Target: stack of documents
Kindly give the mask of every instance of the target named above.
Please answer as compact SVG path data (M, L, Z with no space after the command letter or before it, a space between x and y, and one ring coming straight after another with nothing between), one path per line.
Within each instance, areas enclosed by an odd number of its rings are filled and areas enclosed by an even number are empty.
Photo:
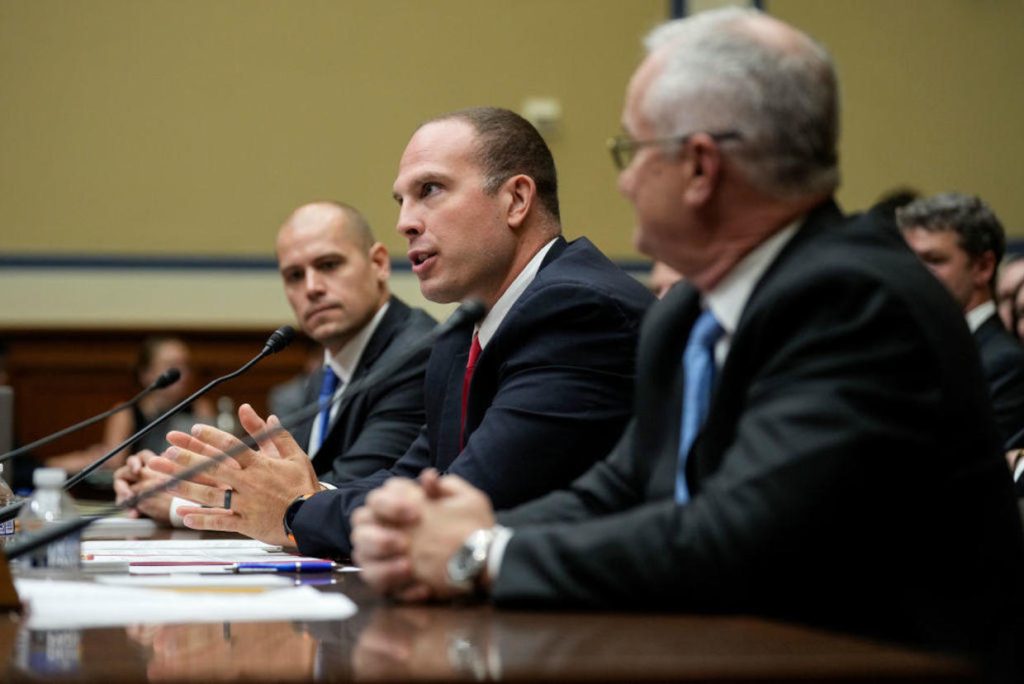
M20 598L28 607L28 630L73 629L138 624L269 621L274 620L342 620L356 613L356 604L339 592L320 592L310 586L290 586L278 589L257 586L251 591L239 591L242 587L262 584L271 579L289 583L285 577L205 577L204 580L235 580L235 589L224 587L218 592L179 591L190 584L180 576L178 590L115 586L86 582L73 582L19 578L14 582ZM203 583L191 582L192 588L199 587Z
M238 563L305 562L318 563L319 559L285 553L280 547L253 540L226 539L222 540L180 540L86 541L82 543L83 568L87 571L126 572L133 574L181 574L233 572Z

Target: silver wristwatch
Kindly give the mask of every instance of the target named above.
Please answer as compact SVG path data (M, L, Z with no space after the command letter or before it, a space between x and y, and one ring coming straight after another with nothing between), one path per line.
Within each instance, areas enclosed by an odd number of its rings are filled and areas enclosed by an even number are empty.
M446 566L448 583L453 587L464 590L472 590L478 587L487 565L489 551L497 533L496 528L483 528L472 532L466 539L461 546L449 559Z

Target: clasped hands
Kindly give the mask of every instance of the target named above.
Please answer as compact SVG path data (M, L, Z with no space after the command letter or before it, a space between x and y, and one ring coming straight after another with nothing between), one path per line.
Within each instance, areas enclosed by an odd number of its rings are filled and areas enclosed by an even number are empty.
M377 591L403 601L420 601L451 598L469 591L449 585L447 573L447 562L472 532L495 525L493 509L486 495L458 476L451 475L441 476L433 468L423 471L418 480L391 478L382 486L368 494L365 505L353 512L351 537L354 561L361 567L363 579Z
M118 473L117 492L120 501L155 483L203 463L210 465L200 473L174 486L168 491L201 505L179 508L185 527L194 529L232 531L272 544L290 545L282 526L285 509L296 497L317 492L321 489L308 457L273 415L263 421L248 404L243 404L238 411L241 426L254 438L271 430L270 435L258 440L258 450L245 448L241 441L228 433L207 425L194 425L190 434L174 431L168 433L167 440L172 446L159 457L149 452L133 458ZM152 506L154 517L164 517L158 514L169 509L169 502L159 494ZM225 491L231 489L231 510L224 508ZM144 513L151 514L144 503L139 508ZM209 463L213 458L221 458L218 463ZM230 459L222 456L230 451Z

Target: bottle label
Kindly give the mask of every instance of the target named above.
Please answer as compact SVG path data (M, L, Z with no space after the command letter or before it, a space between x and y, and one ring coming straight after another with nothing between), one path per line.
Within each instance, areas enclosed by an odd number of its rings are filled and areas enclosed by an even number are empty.
M13 519L0 523L0 537L5 541L14 535L15 529L15 521Z

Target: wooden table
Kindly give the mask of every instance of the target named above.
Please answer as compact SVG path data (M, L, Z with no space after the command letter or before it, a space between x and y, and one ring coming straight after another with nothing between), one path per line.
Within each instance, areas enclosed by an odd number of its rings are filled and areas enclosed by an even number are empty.
M322 589L344 592L360 606L360 612L350 620L326 622L269 622L165 625L49 632L25 631L17 619L0 617L3 681L113 682L132 681L264 681L530 680L749 682L825 681L830 682L931 682L974 681L972 670L961 661L792 625L753 618L607 613L512 612L483 605L398 607L375 597L355 574L336 574L337 584Z

